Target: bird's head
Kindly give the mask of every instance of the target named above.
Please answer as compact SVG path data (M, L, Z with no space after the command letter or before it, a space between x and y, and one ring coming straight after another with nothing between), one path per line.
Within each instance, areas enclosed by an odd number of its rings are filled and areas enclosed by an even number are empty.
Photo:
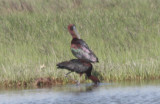
M96 77L92 75L87 78L91 79L94 83L95 84L99 84L100 82L100 80Z
M68 24L68 29L69 31L72 36L72 38L76 38L80 39L80 35L78 33L74 24L70 24L69 26Z

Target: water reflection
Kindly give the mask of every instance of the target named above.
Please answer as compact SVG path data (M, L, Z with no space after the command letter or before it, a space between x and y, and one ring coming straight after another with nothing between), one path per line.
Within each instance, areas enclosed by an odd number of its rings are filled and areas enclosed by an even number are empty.
M89 84L79 84L81 85L76 86L78 85L69 85L57 87L55 87L51 88L55 91L61 91L70 93L73 92L71 93L76 93L80 92L78 93L86 92L90 92L95 90L101 85Z
M140 104L144 103L147 104L151 104L156 103L154 104L159 104L160 102L159 97L160 99L160 82L159 80L155 81L156 80L152 81L148 81L130 82L124 82L104 83L99 84L101 85L96 86L92 84L80 84L80 86L75 85L55 86L54 86L50 88L32 89L28 89L14 90L13 89L7 90L0 90L0 104L69 104L73 103L74 104L83 104L90 103L107 104L105 103L112 104L110 103L117 104L136 104L134 103Z

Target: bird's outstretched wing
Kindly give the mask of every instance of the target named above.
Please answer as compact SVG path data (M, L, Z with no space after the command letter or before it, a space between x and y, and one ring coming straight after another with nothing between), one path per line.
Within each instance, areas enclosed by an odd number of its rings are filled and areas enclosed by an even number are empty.
M91 62L98 62L98 58L96 56L92 51L91 49L90 51L90 49L86 43L86 42L81 39L77 39L75 40L73 39L71 43L71 48L72 52L76 58L77 57L79 59L83 59L87 60Z

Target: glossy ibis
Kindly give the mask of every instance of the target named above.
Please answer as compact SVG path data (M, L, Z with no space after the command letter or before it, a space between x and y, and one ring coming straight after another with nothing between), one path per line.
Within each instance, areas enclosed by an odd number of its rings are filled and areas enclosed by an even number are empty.
M89 62L85 60L79 59L73 59L69 61L65 61L57 64L57 67L62 69L66 69L70 71L71 72L67 73L67 75L72 72L76 72L76 73L80 74L80 77L83 73L87 74L85 75L96 84L100 82L98 78L92 75L91 74L92 68L92 64Z
M90 51L90 49L86 43L86 42L81 39L80 40L80 35L78 33L74 24L70 24L69 26L68 24L68 29L70 33L72 36L71 46L71 50L74 56L78 58L78 59L82 59L86 60L90 62L94 62L92 63L97 62L98 62L98 58L96 56L92 51L91 49Z

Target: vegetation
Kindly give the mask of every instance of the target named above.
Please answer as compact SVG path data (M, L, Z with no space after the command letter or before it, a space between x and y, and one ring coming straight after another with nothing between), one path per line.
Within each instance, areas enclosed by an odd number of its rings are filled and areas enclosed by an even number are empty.
M65 81L68 81L63 75L68 72L56 69L56 63L75 58L70 51L70 45L71 37L67 29L68 24L74 23L82 37L98 57L100 62L94 65L94 69L93 74L97 75L102 80L108 81L113 80L127 80L160 78L160 17L160 0L84 0L13 0L0 0L0 82L10 81L13 82L30 82L40 77L46 77L59 78ZM77 74L72 73L69 77L78 79Z

